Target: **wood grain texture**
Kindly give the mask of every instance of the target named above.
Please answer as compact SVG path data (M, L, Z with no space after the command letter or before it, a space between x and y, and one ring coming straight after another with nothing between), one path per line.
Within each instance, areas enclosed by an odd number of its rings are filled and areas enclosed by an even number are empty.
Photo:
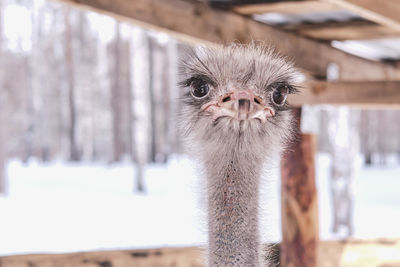
M324 2L330 3L351 11L365 18L400 32L400 0L336 0L321 0Z
M316 141L315 135L307 134L301 134L289 147L288 152L282 157L281 166L281 189L282 239L280 257L282 267L317 267L317 247L319 239L317 193L315 183L315 163ZM299 108L297 113L301 112Z
M336 11L344 9L334 4L318 1L281 1L283 2L267 3L257 4L241 5L233 8L234 11L239 13L248 15L253 14L271 13L292 14L306 13L321 12L329 12Z
M255 21L249 18L227 11L212 8L201 2L190 0L137 0L133 1L123 0L59 0L76 6L84 7L115 16L121 19L139 24L150 29L161 30L172 34L179 39L195 43L211 44L233 42L231 41L248 42L255 39L263 41L275 47L278 51L294 60L298 67L306 70L317 77L322 78L326 77L326 68L329 63L337 63L341 69L341 80L393 80L400 79L400 69L395 66L379 62L373 62L350 55L336 49L327 44L318 42L283 31Z
M318 250L318 267L376 267L396 267L400 266L400 240L378 239L376 240L353 240L331 241L323 241L319 243Z
M134 267L169 267L173 266L178 267L204 267L204 250L197 247L186 247L184 248L167 248L147 249L131 250L86 252L61 254L20 255L0 257L0 265L3 267ZM377 240L353 240L331 241L321 241L318 246L318 267L363 267L367 266L372 267L396 267L400 266L400 240L394 239L379 239ZM279 253L279 246L274 246L276 253Z
M180 267L197 267L204 266L205 259L200 248L161 248L159 249L150 249L123 251L108 251L88 252L67 254L45 255L28 255L16 256L0 257L0 266L3 267L134 267L142 267L169 266Z
M396 38L400 37L400 32L384 26L370 23L360 22L347 22L343 23L336 23L322 24L303 26L297 27L294 31L299 34L305 36L316 39L321 40L329 41L330 40L337 40L341 41L346 40L366 40L371 39L392 38Z
M396 108L400 107L400 81L386 82L320 82L314 81L306 84L299 94L289 96L289 103L295 106L300 106L304 104L326 104L349 105L377 107L386 106Z

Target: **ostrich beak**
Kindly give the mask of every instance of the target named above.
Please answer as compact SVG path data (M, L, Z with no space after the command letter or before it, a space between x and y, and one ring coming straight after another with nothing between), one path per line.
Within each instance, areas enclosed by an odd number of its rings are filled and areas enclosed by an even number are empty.
M201 107L202 111L206 112L211 114L214 120L220 117L231 117L241 121L243 120L258 119L262 122L266 121L268 117L271 117L275 115L275 111L270 107L266 105L264 101L261 97L257 96L250 90L234 90L230 92L220 96L217 101L214 101L207 103Z

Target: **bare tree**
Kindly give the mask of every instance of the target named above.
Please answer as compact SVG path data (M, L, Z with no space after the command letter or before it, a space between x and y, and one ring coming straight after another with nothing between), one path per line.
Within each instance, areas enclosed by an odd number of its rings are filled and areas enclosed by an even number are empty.
M131 109L133 119L132 126L132 138L133 142L132 149L133 157L136 163L136 167L134 191L144 192L144 170L145 166L148 162L149 156L149 144L151 139L149 137L149 130L151 126L150 119L151 114L150 105L150 96L148 92L151 87L149 74L151 69L149 65L149 38L144 30L135 27L132 32L131 45L131 74L132 80L131 85L132 105L131 103L132 111Z
M30 81L28 97L29 105L28 103L27 114L29 119L25 139L26 149L25 147L26 155L26 160L33 155L37 158L42 158L41 152L42 146L42 140L41 136L43 128L41 123L43 122L42 114L42 102L43 88L41 85L41 80L42 68L37 68L40 66L41 54L42 37L41 8L37 3L33 3L31 16L32 26L32 50L29 61L29 75Z
M167 145L168 139L168 124L170 117L170 88L168 72L168 62L166 40L159 34L154 36L150 40L150 51L151 81L151 87L150 94L152 110L151 111L151 134L152 138L151 145L151 160L154 162L166 162L168 157Z
M150 102L150 138L151 136L150 143L150 160L153 162L157 161L156 160L156 118L155 113L156 103L154 93L154 83L155 79L154 70L154 42L153 38L152 38L147 35L148 40L147 45L148 43L148 52L149 72L150 76L148 82L149 80L149 90L148 90Z
M357 163L356 159L359 152L359 128L360 122L359 117L359 113L346 107L327 107L329 118L328 128L330 151L332 158L332 164L330 182L330 187L333 205L333 232L339 233L340 228L345 229L345 236L351 236L353 233L353 222L354 182Z
M0 111L0 194L6 193L6 187L7 187L6 183L5 152L5 135L4 131L5 127L4 128L5 123L4 116L4 111ZM0 106L4 108L4 97L2 94L2 90L0 90ZM0 3L0 7L1 9L1 5ZM0 77L0 81L1 83L1 79Z
M120 102L121 110L121 137L123 145L123 151L124 155L131 159L134 163L133 152L133 136L134 126L132 125L133 121L132 105L133 100L132 99L133 97L131 88L132 84L131 69L133 67L131 63L131 41L130 37L121 34L120 49L120 67L121 71L120 76L121 98ZM121 24L121 27L127 27L127 26ZM122 34L122 28L121 31Z
M5 193L6 191L6 182L5 163L5 146L4 133L4 129L3 125L5 124L3 117L3 112L0 112L0 126L1 124L0 131L0 194ZM3 106L2 104L3 100L2 102L3 97L0 95L0 105Z
M122 115L121 100L122 102L121 93L120 77L121 75L121 57L120 44L121 40L120 31L120 25L118 21L115 25L115 40L113 46L113 50L114 64L112 69L111 67L112 72L110 74L112 77L111 96L111 104L113 124L113 144L114 152L113 161L120 161L122 157L123 153L123 145L121 127L122 119Z
M4 118L4 112L2 109L0 112L0 194L5 193L6 191L6 184L5 179L6 181L5 164L5 149L4 142L5 144L4 135L4 128L5 123ZM2 23L3 19L3 15L2 17L3 11L2 0L0 0L0 66L2 66L3 60L3 30L2 32L3 27ZM0 90L0 106L4 108L4 101L3 90ZM0 72L0 86L1 84L2 86L3 82L2 76L3 72Z
M70 160L74 161L78 161L80 159L78 147L76 137L76 115L75 92L75 79L74 70L73 49L72 44L73 46L72 33L71 12L69 7L66 7L65 18L65 55L67 78L68 89L69 115L70 123L68 131L69 131L70 153Z
M179 144L178 140L177 121L176 115L178 114L179 106L180 101L178 101L180 94L179 95L180 90L177 86L178 60L178 46L176 40L170 39L167 45L168 68L167 66L168 74L169 100L170 110L169 116L166 118L167 120L168 141L167 142L168 147L166 149L168 154L175 153L179 151L178 144Z

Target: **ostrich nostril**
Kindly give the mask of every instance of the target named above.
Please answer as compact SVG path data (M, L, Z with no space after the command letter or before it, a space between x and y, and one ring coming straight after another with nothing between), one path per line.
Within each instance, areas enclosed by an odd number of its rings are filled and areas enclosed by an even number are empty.
M258 104L262 104L261 103L259 100L260 99L254 98L254 102Z
M227 102L231 100L231 97L230 96L226 96L226 97L222 99L222 102Z

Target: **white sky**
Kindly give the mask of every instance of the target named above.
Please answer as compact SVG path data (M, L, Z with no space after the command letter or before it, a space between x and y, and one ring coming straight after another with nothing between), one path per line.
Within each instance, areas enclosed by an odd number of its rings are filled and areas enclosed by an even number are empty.
M32 20L33 12L37 12L46 2L42 0L34 0L33 6L32 10L22 5L16 3L6 4L3 13L4 37L6 41L6 48L14 52L26 52L31 50L32 46L33 29L32 24ZM114 37L116 20L111 17L93 12L88 12L87 16L91 29L96 32L100 41L104 43L112 41ZM49 31L53 24L54 20L51 13L47 12L43 12L41 15L45 32ZM121 22L120 27L121 33L124 38L128 38L132 32L132 25ZM166 33L153 33L159 43L164 43L168 41L169 37Z
M21 5L13 4L8 4L3 11L4 16L3 17L4 37L6 40L6 44L7 48L13 51L29 51L32 46L32 30L31 15L31 11L25 7Z
M110 42L114 37L115 21L113 18L103 15L98 14L93 12L89 12L87 17L90 23L90 28L98 34L99 39L103 42Z
M3 21L4 37L6 41L6 48L15 52L26 52L31 50L32 46L32 17L34 10L31 10L22 5L14 4L7 4L3 11ZM97 33L101 42L110 42L114 37L115 19L104 15L97 14L93 12L88 12L88 20L93 31ZM52 19L50 14L45 12L43 17L45 30L49 30L47 28L52 26ZM36 10L46 3L42 0L35 0L34 8ZM125 25L121 25L122 34L126 35L129 30L129 26Z

